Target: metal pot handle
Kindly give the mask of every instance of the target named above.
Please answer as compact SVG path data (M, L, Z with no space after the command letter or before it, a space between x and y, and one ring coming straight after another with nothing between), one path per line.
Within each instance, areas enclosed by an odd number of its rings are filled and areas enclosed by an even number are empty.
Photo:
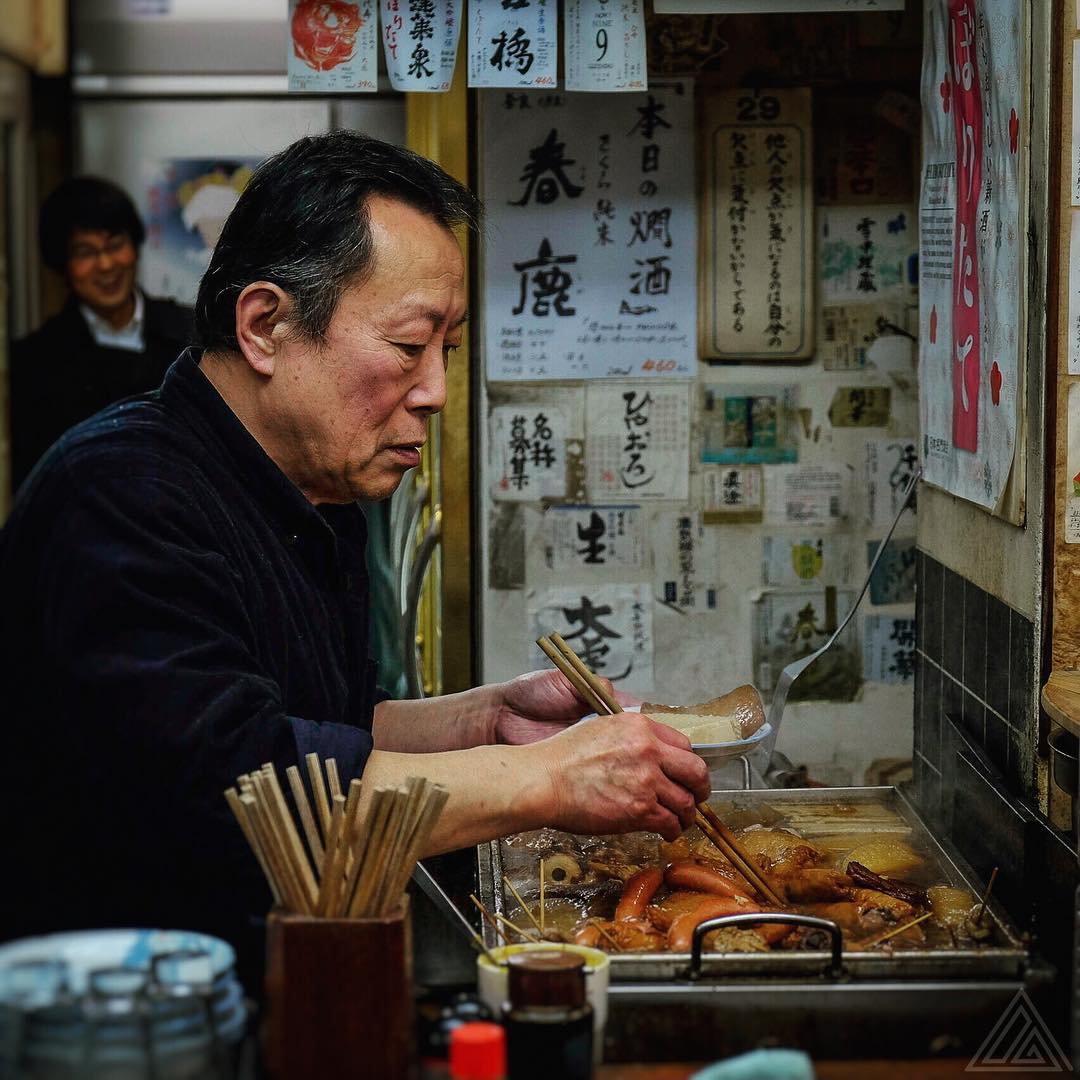
M842 974L842 930L836 922L819 917L793 913L775 913L750 913L722 916L704 921L694 929L691 950L691 959L688 975L691 980L701 978L702 949L705 936L711 931L726 927L742 927L769 924L797 925L827 931L831 940L831 960L826 972L830 977L837 978Z

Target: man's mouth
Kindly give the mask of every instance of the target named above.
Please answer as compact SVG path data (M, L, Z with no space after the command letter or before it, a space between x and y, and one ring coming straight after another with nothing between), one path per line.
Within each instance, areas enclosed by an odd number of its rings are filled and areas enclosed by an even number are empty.
M389 447L390 452L403 464L408 468L414 468L419 466L421 457L420 450L422 444L400 444Z

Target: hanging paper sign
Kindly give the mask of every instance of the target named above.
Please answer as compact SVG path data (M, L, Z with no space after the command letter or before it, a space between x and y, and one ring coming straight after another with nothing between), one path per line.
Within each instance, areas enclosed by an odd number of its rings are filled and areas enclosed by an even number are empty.
M991 509L999 506L1014 460L1020 361L1024 343L1023 276L1021 265L1025 234L1021 202L1021 128L1027 123L1024 97L1027 27L1021 0L927 0L923 65L923 171L920 204L920 411L926 479L949 492Z
M633 506L558 506L548 508L544 513L541 526L547 567L561 573L598 567L638 570L643 565L644 531L641 508Z
M898 512L903 494L918 464L917 441L914 437L893 437L866 441L865 447L864 472L864 489L866 493L865 524L874 530L888 528Z
M883 206L819 207L819 236L818 245L822 304L862 302L902 301L913 294L917 281L917 221L912 207L899 205Z
M798 586L811 584L826 585L846 584L850 581L852 559L850 545L847 536L831 533L805 534L806 533L765 535L762 542L762 582L767 585Z
M770 524L809 526L828 526L843 524L850 515L850 467L838 464L833 466L825 465L789 465L770 468L766 480L766 496L765 517Z
M797 386L749 385L722 383L700 386L700 403L702 426L701 458L702 462L732 464L784 463L798 460L798 433L796 425Z
M645 499L686 499L688 492L689 462L689 386L685 384L655 384L639 381L631 383L606 383L589 385L586 396L586 450L587 488L592 499L634 502Z
M905 0L653 0L656 14L697 14L720 13L727 15L739 13L760 13L765 14L827 12L866 12L903 11Z
M707 540L700 514L693 510L659 514L653 534L656 597L663 603L677 607L686 615L716 609L719 589L715 542Z
M1080 374L1080 210L1070 210L1070 233L1068 251L1067 361L1069 375Z
M461 0L380 0L381 27L386 67L394 90L409 92L447 92L453 80L461 23Z
M1080 543L1080 382L1074 381L1069 384L1067 399L1067 430L1065 498L1064 541L1069 544Z
M913 618L882 615L867 615L864 619L864 640L863 645L864 677L869 681L891 684L908 684L913 682L916 641L915 622Z
M496 500L515 501L534 501L565 496L567 471L566 454L567 416L563 410L533 404L494 407L489 418L489 452L493 477L492 496Z
M483 190L489 218L483 264L488 373L491 381L511 381L693 374L697 237L693 169L693 95L682 83L656 87L647 94L573 98L557 93L509 92L483 109Z
M811 97L809 89L738 89L715 92L705 98L702 215L702 234L705 247L700 278L699 349L703 357L721 359L798 359L810 356L814 350L813 287L813 176L811 166Z
M647 81L643 0L567 0L564 14L565 85L568 91L628 91L646 89Z
M488 0L470 0L468 11L468 85L472 88L534 88L555 87L557 81L558 17L556 0L516 0L508 4L495 4Z
M375 92L377 88L377 0L351 3L340 0L289 0L290 30L287 59L288 85L289 92Z
M648 584L568 587L538 590L526 597L532 639L558 632L564 638L592 671L611 680L622 690L644 693L651 689L653 675L652 600ZM532 667L543 667L547 661L535 645L531 657Z
M699 472L702 491L703 521L708 524L760 521L763 513L763 483L761 466L705 466Z

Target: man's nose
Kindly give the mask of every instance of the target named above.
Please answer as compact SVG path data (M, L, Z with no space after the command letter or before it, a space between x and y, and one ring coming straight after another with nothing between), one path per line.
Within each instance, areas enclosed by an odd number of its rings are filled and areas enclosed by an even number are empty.
M410 408L430 414L440 412L445 405L447 397L447 387L445 363L441 349L434 344L425 351L423 362L419 369L417 381L410 395Z

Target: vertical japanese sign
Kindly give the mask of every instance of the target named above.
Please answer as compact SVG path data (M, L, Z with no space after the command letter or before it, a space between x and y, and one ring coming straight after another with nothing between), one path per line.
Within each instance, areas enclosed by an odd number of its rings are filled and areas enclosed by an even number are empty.
M591 499L634 502L646 499L684 500L688 495L690 385L641 382L632 383L608 383L589 385L586 396L586 484Z
M348 91L375 92L377 88L377 0L350 2L343 0L290 0L290 35L287 48L288 88L290 92L313 92L330 93Z
M494 407L489 418L489 453L493 478L492 495L494 499L509 501L533 501L564 496L566 489L566 458L567 416L563 410L531 404Z
M704 138L705 143L701 233L704 244L700 282L699 350L703 357L722 359L800 359L813 354L813 176L811 164L811 98L809 89L750 90L720 90L705 99Z
M864 618L864 636L863 649L865 678L870 681L892 684L904 684L913 682L916 640L915 623L914 618L883 615L869 615Z
M593 671L613 681L619 688L643 694L652 688L652 664L653 656L651 587L645 584L568 587L540 590L530 594L527 599L533 639L558 631ZM547 662L537 646L533 648L532 663L534 667L541 667Z
M644 9L644 0L567 0L564 14L565 86L570 91L621 91L644 90L647 85Z
M489 217L483 263L488 378L493 381L588 379L647 375L690 376L694 371L696 228L693 161L693 94L682 83L615 98L573 98L561 93L515 92L488 96L483 113L483 192Z
M920 203L920 410L926 478L935 485L987 508L997 508L1008 481L1015 449L1019 376L1024 340L1021 298L1023 242L1021 132L1026 116L1024 96L1027 25L1021 0L927 0L923 65L923 172Z
M551 506L544 513L541 525L546 565L561 574L598 568L625 570L637 570L642 567L645 547L642 510L635 506Z
M505 0L500 4L489 0L468 0L468 86L477 88L506 87L536 88L555 87L557 79L558 33L558 10L555 0Z
M410 92L447 92L453 80L461 21L461 0L380 0L382 41L388 74L395 90Z

